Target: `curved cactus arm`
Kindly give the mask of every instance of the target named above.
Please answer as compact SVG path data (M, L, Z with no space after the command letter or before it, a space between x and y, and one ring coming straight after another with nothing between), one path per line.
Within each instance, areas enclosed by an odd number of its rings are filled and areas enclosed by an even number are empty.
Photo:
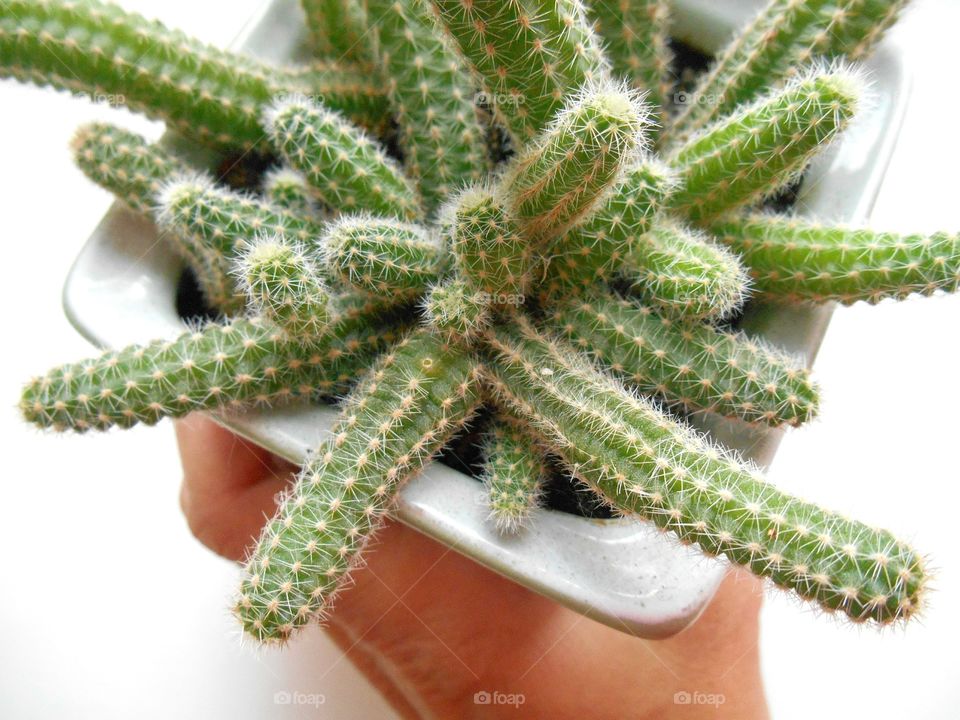
M108 123L95 122L78 127L71 144L74 160L85 175L98 185L110 191L133 209L152 216L156 207L156 197L162 185L175 175L191 173L190 166L177 156L154 143L149 143L144 137Z
M521 145L543 131L561 108L567 95L590 83L605 79L609 70L598 39L591 26L580 0L452 0L430 0L443 28L476 74L485 91L487 103L494 107L497 118L509 129L514 140Z
M25 418L38 426L63 431L105 430L115 426L128 427L141 423L152 425L164 417L180 417L193 411L278 403L297 396L335 395L362 372L372 353L384 347L393 334L352 315L337 322L326 341L308 350L286 340L286 335L278 326L262 318L240 319L188 331L172 341L160 341L107 351L98 357L55 368L42 377L33 379L24 389L19 407Z
M277 96L294 93L321 94L329 105L359 119L382 116L385 107L380 89L358 68L326 61L307 68L277 68L197 42L187 36L111 4L90 0L75 3L68 0L11 0L0 5L0 75L51 86L125 106L162 120L184 133L212 145L251 148L261 144L264 134L260 114Z
M435 233L420 225L366 215L345 216L330 225L324 238L324 255L327 272L344 284L393 302L405 301L424 294L430 285L438 281L446 263L444 249Z
M252 305L264 316L277 323L289 341L310 347L316 344L327 332L331 318L330 294L312 260L306 256L302 248L285 241L280 237L263 236L254 241L238 260L238 268Z
M246 631L259 641L282 641L315 617L323 618L353 568L360 564L362 551L388 511L400 486L423 466L473 414L479 403L477 372L473 360L464 353L446 345L430 332L422 328L391 349L373 370L371 376L349 395L330 438L320 445L302 470L296 485L262 535L248 563L235 609Z
M646 92L645 100L653 106L657 123L661 128L667 121L667 109L673 85L671 75L672 52L669 47L669 6L665 0L596 0L589 4L590 15L595 21L596 29L605 42L605 50L611 61L613 70L618 75L630 79L636 88Z
M545 251L549 259L547 279L547 294L565 295L610 279L623 265L650 228L654 217L663 205L674 184L672 173L665 165L650 159L643 159L628 169L591 216L578 226L558 236Z
M489 295L492 304L522 304L524 294L532 276L537 259L529 243L507 210L507 202L498 188L494 185L482 184L468 187L452 198L439 214L439 226L448 228L457 268L463 278L479 290Z
M744 103L753 101L769 89L782 83L817 56L847 57L852 60L866 56L909 0L771 0L723 51L714 66L700 81L670 130L671 139L688 136Z
M633 384L643 393L657 395L689 412L702 410L750 422L773 426L802 424L816 415L820 393L806 368L797 360L763 342L739 333L720 331L709 326L669 321L658 316L650 309L610 295L600 295L587 300L570 302L556 306L550 316L549 325L569 341L572 346L598 359L602 365Z
M827 71L813 71L791 82L784 88L720 120L676 150L669 162L678 170L679 186L671 197L670 206L696 222L702 222L739 206L754 203L772 194L795 179L814 155L847 126L857 110L863 93L861 79L849 70L835 67Z
M521 320L519 327L495 329L487 341L494 359L482 371L499 400L530 423L544 437L572 471L618 511L646 519L712 555L721 555L828 611L841 611L854 621L887 624L908 618L920 608L927 578L922 557L887 531L876 529L781 492L764 480L758 470L715 446L600 373L565 344L549 340Z
M262 180L262 192L267 202L282 211L308 218L315 218L320 213L308 183L302 173L287 166L280 166L266 172Z
M388 89L388 97L400 128L400 144L405 154L405 164L409 174L416 180L426 211L431 214L462 183L480 181L489 168L485 134L477 116L474 87L468 72L453 49L436 30L426 0L366 0L374 43Z
M455 277L433 286L423 300L423 309L428 323L452 344L472 343L478 336L492 324L493 319L488 295L460 278Z
M317 198L329 207L339 211L354 212L365 209L385 216L411 220L420 214L415 191L399 166L383 152L378 143L358 127L348 122L340 115L304 97L290 97L281 101L266 113L265 122L273 145L291 166L302 172Z
M957 233L903 234L828 226L795 218L758 214L725 218L712 227L718 238L740 256L750 269L756 293L764 299L783 302L820 303L834 300L848 305L858 301L874 303L886 298L902 299L912 294L931 294L939 290L954 292L960 285L960 237Z
M301 0L312 42L314 53L319 56L352 61L368 66L373 64L374 55L369 36L369 28L366 9L360 0Z
M73 139L72 147L76 164L92 181L112 192L129 206L157 220L159 212L156 197L173 178L191 178L190 182L213 184L210 179L189 169L186 163L157 144L149 142L141 136L105 123L93 123L80 128ZM243 311L245 300L231 276L229 261L221 253L193 235L164 231L161 236L192 271L208 305L228 314Z
M571 97L552 123L514 158L504 172L500 188L510 205L509 212L534 244L549 240L589 217L611 188L636 161L643 148L647 113L636 92L609 82L583 88Z
M158 194L158 224L172 234L191 239L196 245L208 248L226 257L231 257L259 234L279 235L310 248L317 248L324 231L324 225L306 216L283 211L258 198L219 186L204 176L188 175L171 179Z
M736 255L728 251L703 232L688 228L663 216L655 222L654 227L637 241L627 257L622 270L632 284L631 289L646 303L656 308L660 314L678 319L695 320L714 320L728 317L741 307L749 291L749 276Z
M498 417L495 418L484 442L482 476L487 492L491 518L501 534L514 534L520 531L529 521L531 515L539 505L546 476L544 460L536 442L513 421Z

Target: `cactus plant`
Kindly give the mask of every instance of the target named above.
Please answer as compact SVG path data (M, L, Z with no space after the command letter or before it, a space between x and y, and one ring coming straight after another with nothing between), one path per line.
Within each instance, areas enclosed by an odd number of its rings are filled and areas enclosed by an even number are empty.
M816 57L843 57L854 60L865 57L894 22L908 0L771 0L726 48L710 72L704 75L670 129L676 135L688 135L706 126L714 119L732 111L740 104L754 100L767 89L785 80Z
M636 88L647 93L647 100L658 110L657 121L661 127L668 122L667 110L669 97L671 93L671 66L672 55L668 45L669 10L665 0L607 0L590 3L588 12L595 21L597 31L602 38L614 72L623 77L629 78Z
M484 444L484 464L482 472L492 519L501 533L514 534L529 522L530 515L539 505L546 476L543 457L534 439L512 420L501 416L494 421Z
M281 166L268 171L263 178L262 191L267 201L279 209L303 216L315 216L319 211L309 186L304 176L299 172L289 167Z
M235 609L246 630L260 641L284 641L313 617L323 618L405 480L424 466L484 403L498 407L484 469L493 518L503 530L521 531L549 478L537 453L548 451L617 513L643 518L712 555L720 555L828 610L881 625L908 619L922 607L927 578L921 556L896 537L780 492L750 466L656 406L647 395L685 412L705 412L771 426L802 424L816 412L819 391L806 369L781 350L717 324L735 313L750 292L780 301L869 300L957 288L960 253L955 235L900 235L826 227L784 216L755 214L755 205L800 176L812 157L842 130L862 106L859 76L844 65L807 64L791 78L790 67L814 53L859 57L882 33L901 2L773 0L755 24L732 43L699 91L717 82L738 90L729 108L672 122L660 156L645 155L652 129L634 86L651 85L656 103L665 99L661 7L658 1L596 8L600 31L610 40L611 63L579 0L305 0L322 66L349 58L382 75L399 133L399 153L380 144L387 114L369 80L319 100L317 70L272 68L197 43L100 3L11 1L0 10L0 72L66 87L42 44L48 37L81 67L84 86L127 91L129 104L215 145L268 147L284 166L266 176L263 197L222 187L159 147L103 126L89 129L76 140L78 161L88 174L180 240L185 257L223 286L207 295L228 316L246 291L248 314L193 328L173 340L134 346L53 370L25 386L20 406L25 418L43 427L76 431L157 422L161 417L347 392L334 433L316 448L252 554ZM472 90L475 81L514 143L514 156L488 175L488 148ZM151 38L140 73L125 79L119 72L143 38ZM634 58L642 29L654 54ZM162 72L156 60L174 45L178 51ZM199 81L202 93L184 94L185 77ZM342 36L321 21L343 17ZM371 133L351 123L360 114Z
M72 3L68 0L13 0L0 6L0 77L14 77L96 97L102 97L163 120L192 137L220 147L253 147L263 143L262 111L279 95L319 95L334 107L360 122L383 115L383 95L360 68L335 61L318 61L312 67L274 67L200 43L179 32L110 4L87 0Z

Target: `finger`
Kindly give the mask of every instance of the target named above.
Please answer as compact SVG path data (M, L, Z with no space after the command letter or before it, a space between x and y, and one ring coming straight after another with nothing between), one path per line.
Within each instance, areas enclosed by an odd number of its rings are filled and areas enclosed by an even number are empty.
M175 423L176 436L180 450L184 474L181 492L181 504L190 529L202 543L218 554L234 560L243 560L266 521L276 510L276 496L291 480L295 467L278 459L266 450L240 437L201 414L193 414Z

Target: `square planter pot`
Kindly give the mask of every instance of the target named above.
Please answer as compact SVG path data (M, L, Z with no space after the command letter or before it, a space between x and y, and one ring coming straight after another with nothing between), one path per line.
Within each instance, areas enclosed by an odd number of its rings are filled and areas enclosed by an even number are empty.
M620 630L648 638L670 636L694 621L712 596L725 572L725 563L707 558L644 522L630 519L593 520L547 509L537 511L527 529L516 537L501 537L489 522L484 490L477 481L436 462L402 489L394 511L397 518L495 571L584 614ZM117 203L109 210L78 256L64 287L64 309L77 330L98 346L120 346L178 334L184 327L174 307L181 264L160 240L152 223ZM796 211L832 220L861 223L868 219L893 148L910 90L901 50L887 41L867 65L875 96L869 112L806 173ZM214 415L223 425L298 464L325 435L336 414L330 407L297 405L268 410ZM832 308L784 308L756 304L749 308L741 327L812 362L826 330ZM297 0L270 0L252 18L235 47L273 62L304 58L305 28ZM760 4L741 0L675 0L675 37L708 54L717 50ZM719 441L763 465L770 464L783 433L708 417L697 417L693 421ZM183 140L167 138L168 142L190 149Z

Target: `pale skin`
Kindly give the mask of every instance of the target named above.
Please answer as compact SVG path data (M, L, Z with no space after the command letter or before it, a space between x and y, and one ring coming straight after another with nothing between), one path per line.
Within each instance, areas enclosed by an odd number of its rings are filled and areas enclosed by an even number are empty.
M667 640L643 640L599 624L501 577L398 522L388 521L366 552L367 565L353 574L354 585L340 596L329 620L328 633L403 718L525 717L576 718L733 718L751 720L769 717L760 676L758 642L762 584L744 571L731 570L708 607L692 626ZM197 414L175 423L184 471L181 501L190 529L212 551L237 562L246 556L266 520L274 512L276 495L293 481L295 467ZM482 690L523 695L523 705L478 705L473 695ZM722 704L676 704L673 696L679 691L723 696Z

